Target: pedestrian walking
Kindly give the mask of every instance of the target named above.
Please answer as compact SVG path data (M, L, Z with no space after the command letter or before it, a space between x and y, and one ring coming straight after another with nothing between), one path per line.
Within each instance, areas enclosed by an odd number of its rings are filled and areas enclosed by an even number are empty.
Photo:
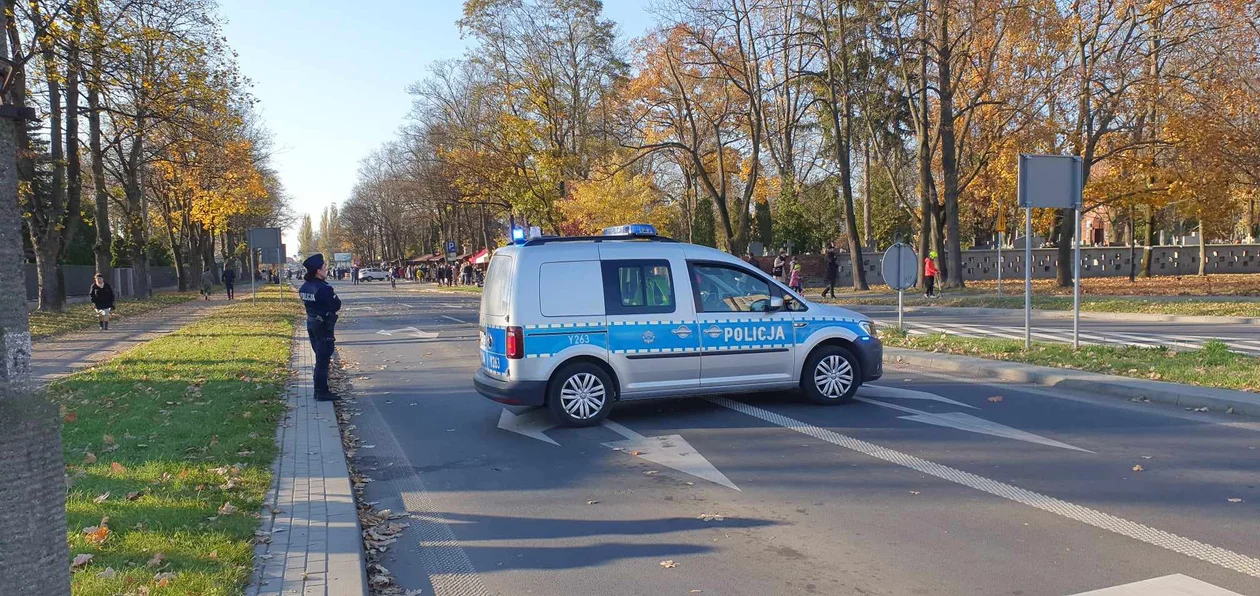
M791 271L789 284L789 288L799 294L803 294L802 265L794 260L791 266Z
M777 281L784 282L788 279L785 276L787 261L787 256L786 251L781 249L779 253L773 261L772 270L772 274Z
M835 250L834 244L828 243L824 258L824 264L825 270L824 279L826 287L822 293L822 297L827 297L829 293L831 298L835 299L835 286L837 282L839 265L838 264L838 257Z
M210 268L208 266L202 273L200 277L201 291L204 300L208 300L211 298L213 282L213 274Z
M939 254L935 251L930 251L929 256L924 260L924 267L925 297L932 298L938 297L935 291L935 280L939 273L935 260Z
M89 297L98 318L98 326L102 331L108 330L111 312L115 304L115 296L111 286L105 280L104 276L100 274L95 274L94 283L89 293Z
M225 267L222 276L227 297L230 300L234 299L234 284L236 277L235 271L229 267Z
M337 395L331 391L328 381L331 358L335 349L335 327L341 303L333 288L326 280L328 272L323 256L317 253L307 258L303 263L306 270L303 284L299 291L299 296L303 301L307 315L307 329L310 342L315 355L314 378L314 398L320 401L330 401L338 399Z

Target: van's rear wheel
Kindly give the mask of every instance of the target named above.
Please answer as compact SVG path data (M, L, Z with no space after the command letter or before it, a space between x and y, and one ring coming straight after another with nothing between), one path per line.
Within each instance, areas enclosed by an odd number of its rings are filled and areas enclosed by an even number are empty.
M598 425L609 414L616 390L608 374L601 367L585 362L578 362L564 366L554 377L549 387L547 404L552 413L561 424L572 427L582 427Z
M812 353L802 370L800 385L803 394L809 401L820 404L837 404L851 401L861 383L861 371L859 362L848 350L838 346L821 346Z

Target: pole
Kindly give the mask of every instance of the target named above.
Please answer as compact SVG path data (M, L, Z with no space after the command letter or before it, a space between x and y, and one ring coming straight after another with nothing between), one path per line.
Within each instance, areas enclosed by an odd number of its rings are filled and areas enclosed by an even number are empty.
M254 262L254 252L252 246L250 249L250 266L252 303L256 304L256 272Z
M999 231L998 234L997 257L997 295L1000 297L1002 293L1002 266L1003 264L1001 250L1002 252L1003 232Z
M1031 349L1031 300L1032 286L1031 282L1032 260L1031 233L1032 235L1031 212L1031 207L1027 207L1025 211L1026 215L1025 258L1024 264L1025 274L1025 350Z
M903 316L903 296L904 290L898 290L898 328L904 331Z
M1082 213L1081 205L1079 203L1075 210L1075 222L1076 226L1075 233L1074 264L1074 290L1073 345L1074 349L1079 349L1080 297L1080 277L1081 273L1080 240Z

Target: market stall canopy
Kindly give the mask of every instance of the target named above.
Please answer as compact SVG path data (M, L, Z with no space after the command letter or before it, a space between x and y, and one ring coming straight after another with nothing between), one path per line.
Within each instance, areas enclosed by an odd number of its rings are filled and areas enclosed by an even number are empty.
M477 253L472 257L472 262L477 265L488 263L490 257L490 253L487 249L483 248Z

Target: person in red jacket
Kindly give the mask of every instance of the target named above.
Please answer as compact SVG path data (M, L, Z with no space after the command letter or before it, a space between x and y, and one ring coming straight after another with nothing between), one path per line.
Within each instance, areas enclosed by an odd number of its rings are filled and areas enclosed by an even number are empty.
M937 251L931 251L924 262L925 297L933 298L937 296L935 292L935 279L939 273L938 269L935 262L937 255Z

